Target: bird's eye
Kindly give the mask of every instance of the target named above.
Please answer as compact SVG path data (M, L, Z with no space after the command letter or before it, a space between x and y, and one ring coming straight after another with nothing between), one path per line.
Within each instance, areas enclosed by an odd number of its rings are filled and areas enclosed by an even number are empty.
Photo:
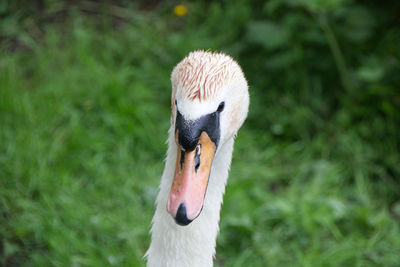
M177 106L177 100L175 100L175 106Z
M221 102L218 107L217 111L220 112L222 112L224 110L225 102Z

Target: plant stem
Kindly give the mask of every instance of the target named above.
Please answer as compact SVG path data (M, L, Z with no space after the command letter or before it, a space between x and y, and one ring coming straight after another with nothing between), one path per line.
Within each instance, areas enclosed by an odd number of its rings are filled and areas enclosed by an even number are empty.
M339 44L331 27L325 14L318 14L317 18L323 32L328 42L329 46L334 58L341 80L343 86L347 92L351 92L353 88L349 79L348 72L345 60L342 52L340 48Z

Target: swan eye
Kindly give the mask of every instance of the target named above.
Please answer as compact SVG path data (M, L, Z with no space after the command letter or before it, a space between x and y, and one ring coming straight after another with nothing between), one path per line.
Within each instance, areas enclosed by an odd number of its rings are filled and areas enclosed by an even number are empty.
M217 111L220 112L222 112L224 110L225 102L221 102L218 107Z
M175 106L177 106L177 100L175 100Z

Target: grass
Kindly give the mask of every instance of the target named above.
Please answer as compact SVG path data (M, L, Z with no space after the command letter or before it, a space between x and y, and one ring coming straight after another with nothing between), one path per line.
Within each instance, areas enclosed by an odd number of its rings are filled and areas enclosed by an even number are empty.
M237 137L232 167L223 205L215 265L222 266L398 266L400 259L400 214L398 138L396 122L378 116L352 123L352 110L343 105L333 111L326 95L315 86L304 95L292 90L282 90L278 87L265 91L263 86L272 84L275 77L260 74L256 56L248 57L242 52L243 43L227 45L237 32L226 32L230 22L220 24L216 35L210 22L194 32L195 19L189 19L187 28L180 26L181 21L161 12L161 19L137 11L128 25L112 28L107 20L100 27L91 19L78 14L61 25L46 25L44 39L27 41L25 48L10 52L4 44L1 52L0 73L0 265L8 266L144 266L143 256L150 242L149 230L166 148L165 142L169 125L170 86L169 75L172 68L188 51L200 48L221 49L238 57L251 84L251 105L249 118ZM246 20L246 5L242 3L228 10L231 17ZM295 65L302 70L297 78L287 77L306 87L304 66ZM221 11L216 4L210 11L210 21L216 21Z

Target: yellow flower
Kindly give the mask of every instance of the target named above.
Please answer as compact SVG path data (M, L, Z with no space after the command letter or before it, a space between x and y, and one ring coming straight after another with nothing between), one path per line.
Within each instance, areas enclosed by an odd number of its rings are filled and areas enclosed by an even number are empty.
M187 11L187 8L183 5L178 5L174 7L174 14L177 16L182 16L186 15Z

